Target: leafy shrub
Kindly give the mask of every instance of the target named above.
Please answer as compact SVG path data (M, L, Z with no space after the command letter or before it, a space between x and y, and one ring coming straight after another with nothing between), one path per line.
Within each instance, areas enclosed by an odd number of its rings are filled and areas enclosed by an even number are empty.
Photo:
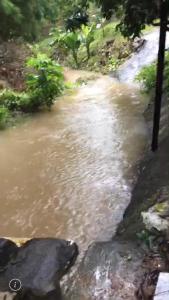
M51 46L57 45L57 49L61 49L61 51L68 54L70 52L77 67L81 66L78 58L78 52L80 49L81 45L85 47L86 48L87 56L88 61L91 55L90 50L90 46L93 41L94 41L95 37L96 26L97 25L93 24L90 26L82 25L80 29L80 30L77 31L65 32L57 30L53 30L53 33L51 33L53 36L53 41L51 44Z
M156 64L154 63L150 65L149 66L143 67L139 74L136 76L136 80L142 84L143 86L143 88L146 93L150 92L154 87L155 89L156 75Z
M8 109L9 110L13 111L18 110L19 105L20 101L21 93L17 93L9 89L7 89L3 90L0 94L0 105L2 105Z
M56 45L61 49L63 49L67 50L67 53L71 52L72 55L75 63L77 68L78 67L79 67L78 55L78 51L80 47L81 43L81 37L79 33L77 32L66 32L58 31L56 30L53 34L53 39L54 37L53 43L52 41L51 46Z
M4 91L0 94L0 105L2 105L9 111L15 111L13 112L21 111L25 112L34 111L35 109L33 102L32 95L30 95L24 92L20 93L14 92L13 90L7 89L6 90L2 90ZM39 102L39 107L40 105L40 100Z
M36 103L36 105L34 105L33 100L33 98L31 94L25 92L21 92L23 93L20 93L19 98L17 104L18 104L17 107L17 111L26 112L24 113L32 112L36 111L41 105L41 101L39 99ZM38 105L37 103L38 101Z
M35 57L32 57L27 61L27 65L30 69L30 73L28 73L26 82L27 86L27 91L29 95L31 107L36 110L40 106L46 106L49 108L52 106L55 100L55 97L61 94L64 88L64 78L61 66L54 61L45 54L38 53ZM26 102L28 100L25 94Z
M2 106L0 106L0 129L2 129L5 125L9 117L9 113L8 109Z
M26 82L27 86L26 91L21 93L8 89L3 90L0 94L0 107L4 108L8 111L15 111L32 112L36 111L41 107L46 106L49 108L53 105L56 96L60 95L64 88L64 78L61 66L51 59L46 56L48 55L42 54L38 54L31 58L27 62L27 66L30 67L30 73L28 73Z

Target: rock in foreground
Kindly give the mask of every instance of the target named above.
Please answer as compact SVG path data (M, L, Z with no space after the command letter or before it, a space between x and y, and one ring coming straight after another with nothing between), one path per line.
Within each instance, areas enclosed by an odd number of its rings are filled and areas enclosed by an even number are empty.
M12 279L19 279L22 285L21 289L17 293L13 295L13 299L22 299L26 300L37 299L61 299L60 282L61 278L65 275L75 262L78 255L78 248L76 244L68 241L56 239L45 239L34 239L27 242L21 247L17 247L13 242L3 239L0 240L0 260L1 264L0 269L0 291L5 293L10 292L9 283Z
M75 281L66 283L70 289L67 294L65 300L125 300L123 299L132 300L136 299L135 294L140 282L140 278L144 275L144 269L142 266L143 254L141 250L133 243L117 241L95 243L90 246L82 262L79 267Z

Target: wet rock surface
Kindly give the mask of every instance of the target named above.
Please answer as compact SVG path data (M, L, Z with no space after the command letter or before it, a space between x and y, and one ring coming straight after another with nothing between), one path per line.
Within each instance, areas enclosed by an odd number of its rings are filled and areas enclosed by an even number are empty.
M5 299L6 292L10 299L15 299L17 300L22 299L26 300L41 299L61 299L60 280L69 270L75 262L78 254L78 249L75 243L63 240L55 239L34 239L27 242L22 246L18 247L12 242L1 238L0 249L1 264L0 275L0 289L1 293L0 298ZM21 283L21 289L15 295L10 295L11 290L9 287L9 282L13 279L19 279ZM4 256L5 260L2 260Z
M119 227L116 235L112 241L92 244L87 251L83 260L79 266L77 273L74 279L66 283L69 289L64 300L117 300L152 299L155 291L158 275L160 271L165 272L169 269L166 263L166 258L161 258L156 252L149 256L149 251L145 252L140 245L137 235L145 228L141 215L142 211L147 210L155 204L163 217L167 215L168 202L169 164L169 139L165 139L161 144L159 150L156 154L150 154L142 166L138 180L134 190L131 202L126 211L124 218ZM162 175L161 172L161 166L163 166ZM163 207L163 212L161 207Z
M160 271L164 272L168 271L168 265L165 261L169 262L168 254L162 258L156 253L152 254L152 259L147 256L147 263L145 257L146 253L139 245L137 234L142 232L145 227L141 213L148 210L154 205L159 212L160 217L168 218L169 184L169 136L161 142L158 152L154 154L150 153L142 164L140 170L139 178L133 192L131 201L125 213L124 218L118 228L116 236L112 241L103 243L97 243L90 246L82 262L79 267L77 274L73 282L67 282L67 285L70 289L67 294L65 300L102 300L143 299L152 299L156 286L157 276Z
M78 299L83 300L95 299L100 300L109 300L136 299L135 294L141 277L144 271L142 267L143 252L138 249L136 244L130 243L124 243L120 241L111 241L109 242L95 243L90 246L80 266L74 283L67 282L67 286L71 287L64 300L74 300Z

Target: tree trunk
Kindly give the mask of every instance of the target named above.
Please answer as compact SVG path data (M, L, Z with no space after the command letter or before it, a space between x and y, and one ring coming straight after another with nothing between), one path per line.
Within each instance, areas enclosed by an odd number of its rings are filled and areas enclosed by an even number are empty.
M162 100L163 88L164 69L165 55L165 44L166 40L167 22L167 16L168 18L167 12L168 8L166 2L166 0L160 0L160 11L161 9L160 18L160 31L159 48L158 57L157 72L156 87L155 102L154 115L153 132L152 147L152 151L155 152L158 148L158 142L160 125L161 105Z

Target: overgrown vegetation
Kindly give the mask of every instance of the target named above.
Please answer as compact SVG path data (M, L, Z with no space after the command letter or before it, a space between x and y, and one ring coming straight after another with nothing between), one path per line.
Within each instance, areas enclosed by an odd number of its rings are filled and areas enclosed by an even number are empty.
M51 39L49 39L49 43L52 47L53 51L53 55L56 59L61 60L64 65L77 68L85 69L107 73L112 70L114 71L118 68L120 64L124 62L127 57L129 57L133 50L133 46L132 41L125 39L116 28L117 22L111 22L107 24L93 22L87 26L83 25L80 27L82 28L72 32L66 32L62 30L54 30L51 34Z
M33 106L33 110L38 108L44 105L50 108L53 104L55 100L55 97L61 94L64 88L64 81L63 70L61 66L56 62L50 58L45 54L38 53L35 57L31 57L27 62L27 67L31 68L33 71L28 73L26 81L27 87L27 91L30 95L31 103Z
M0 95L1 122L3 127L11 114L19 112L33 112L43 107L51 108L57 96L60 95L64 88L64 84L63 71L60 65L84 69L106 73L110 71L116 71L120 64L126 60L134 50L132 40L124 37L117 28L118 21L124 17L126 7L123 7L123 0L117 1L108 4L107 1L95 0L61 0L31 0L26 2L22 0L18 1L14 0L2 0L0 3L0 38L7 43L14 43L19 38L21 44L31 43L28 48L30 53L36 53L29 59L27 59L26 65L20 67L16 66L16 73L15 70L15 64L6 68L6 63L11 60L7 57L0 57L0 75L3 74L2 81L6 80L9 87L1 90ZM8 80L16 76L15 80ZM108 22L103 16L110 19ZM33 45L34 41L36 41L37 45ZM9 53L5 49L4 53ZM121 29L124 35L124 30ZM46 38L41 38L45 35ZM26 56L31 55L27 53Z
M0 0L0 37L7 40L9 38L22 37L27 40L31 41L37 38L39 39L39 35L41 35L43 28L48 25L55 24L57 22L65 24L67 19L73 15L76 15L80 12L85 12L88 6L88 1L84 0L47 0L31 0L27 1L23 0L15 1L17 0Z
M136 81L140 82L142 85L143 90L147 93L151 92L154 87L155 89L156 72L156 64L155 62L151 64L151 65L143 67L142 69L139 73L136 78Z
M4 39L12 38L17 36L21 37L21 36L28 40L31 40L36 38L40 32L41 27L43 26L43 22L49 20L51 23L54 19L54 16L56 16L57 10L56 11L57 5L57 0L51 0L47 1L43 0L35 0L37 1L32 0L26 1L22 0L18 1L12 0L2 0L0 3L0 36Z
M156 68L157 62L155 62L150 65L144 67L140 72L136 78L137 81L141 83L142 87L144 92L149 93L155 89L156 81ZM164 77L165 83L164 88L166 93L169 93L168 91L169 81L169 53L166 53L165 60L165 66Z
M5 89L0 92L0 126L3 127L8 120L10 113L24 112L26 113L31 112L35 112L39 109L45 107L50 109L56 99L57 96L61 94L64 88L64 79L62 67L57 63L50 58L45 54L39 53L28 59L26 65L28 69L26 80L26 88L24 92L17 92L10 89Z

